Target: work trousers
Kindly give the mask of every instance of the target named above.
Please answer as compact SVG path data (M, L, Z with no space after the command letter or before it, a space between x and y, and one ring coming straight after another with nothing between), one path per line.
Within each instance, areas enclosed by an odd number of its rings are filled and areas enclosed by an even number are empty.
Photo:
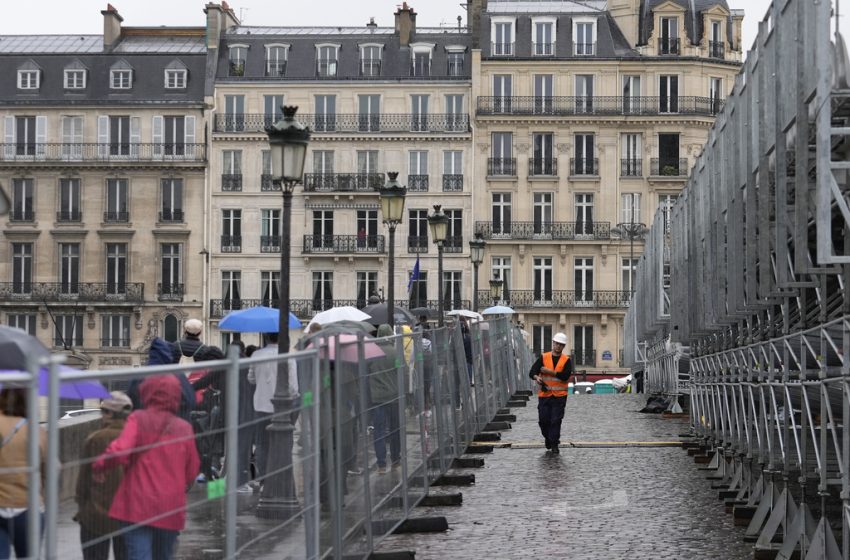
M538 397L538 415L539 425L546 444L547 449L560 444L560 439L561 425L564 414L567 397L556 397Z

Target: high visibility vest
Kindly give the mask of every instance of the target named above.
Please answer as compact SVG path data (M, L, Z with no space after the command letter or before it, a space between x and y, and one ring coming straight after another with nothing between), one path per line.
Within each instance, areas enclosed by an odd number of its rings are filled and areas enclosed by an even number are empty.
M541 388L538 393L538 397L548 397L552 396L559 397L565 397L568 393L567 381L563 381L552 375L545 375L541 373L540 376L546 387L546 391ZM565 353L562 353L556 367L553 360L552 352L547 352L542 355L542 363L544 367L554 370L557 374L563 372L569 359Z

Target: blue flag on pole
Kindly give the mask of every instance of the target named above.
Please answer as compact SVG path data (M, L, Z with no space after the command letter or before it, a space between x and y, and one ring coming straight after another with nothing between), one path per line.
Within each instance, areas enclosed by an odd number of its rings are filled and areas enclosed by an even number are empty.
M420 275L420 261L419 254L417 254L417 259L415 265L411 274L409 280L407 287L407 291L410 292L414 282L418 280Z

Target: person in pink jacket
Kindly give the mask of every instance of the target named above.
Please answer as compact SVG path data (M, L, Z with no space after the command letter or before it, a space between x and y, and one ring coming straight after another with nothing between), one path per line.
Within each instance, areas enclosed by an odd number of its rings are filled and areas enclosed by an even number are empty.
M186 493L194 480L200 465L191 425L176 415L180 405L181 389L179 381L172 375L149 377L140 385L140 393L144 408L133 412L128 418L121 435L111 443L92 466L95 484L106 470L120 465L124 467L124 474L109 511L109 516L123 523L127 529L124 538L129 560L171 559L179 533L185 526Z

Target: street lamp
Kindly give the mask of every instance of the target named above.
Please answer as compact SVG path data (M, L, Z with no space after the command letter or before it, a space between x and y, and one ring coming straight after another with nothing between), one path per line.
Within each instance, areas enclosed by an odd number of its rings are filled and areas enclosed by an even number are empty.
M379 191L383 223L387 225L389 230L388 286L388 301L387 305L388 323L394 329L394 252L395 232L397 225L402 221L403 216L406 188L401 186L397 180L398 172L388 172L389 181Z
M290 243L292 197L296 184L302 181L307 149L311 131L295 119L297 106L283 106L283 119L264 128L269 140L273 183L281 189L283 197L283 213L281 227L281 244L279 302L279 355L288 353L290 344L289 335L290 295L289 287ZM270 518L290 518L299 512L299 505L296 497L292 467L293 425L290 413L296 408L297 398L289 384L288 360L282 358L278 364L275 391L272 399L275 414L268 428L269 434L268 443L270 451L265 472L270 473L263 486L262 494L256 512L259 517Z
M478 306L477 291L478 285L478 272L480 264L483 262L484 254L484 250L486 243L483 238L481 233L476 233L474 239L469 241L470 251L470 258L473 265L473 311L478 312Z
M489 281L490 287L490 294L493 301L493 306L497 305L501 295L502 289L503 281L497 277L495 277Z
M433 241L437 245L438 251L438 308L439 312L438 327L444 327L444 303L443 270L443 248L447 235L449 219L441 210L441 205L433 205L434 213L428 217L428 221Z
M635 291L634 284L634 239L641 238L650 230L642 223L634 222L634 213L632 213L631 222L617 224L612 230L613 233L621 238L628 238L630 243L629 278L629 285L630 289L629 298L630 302Z

